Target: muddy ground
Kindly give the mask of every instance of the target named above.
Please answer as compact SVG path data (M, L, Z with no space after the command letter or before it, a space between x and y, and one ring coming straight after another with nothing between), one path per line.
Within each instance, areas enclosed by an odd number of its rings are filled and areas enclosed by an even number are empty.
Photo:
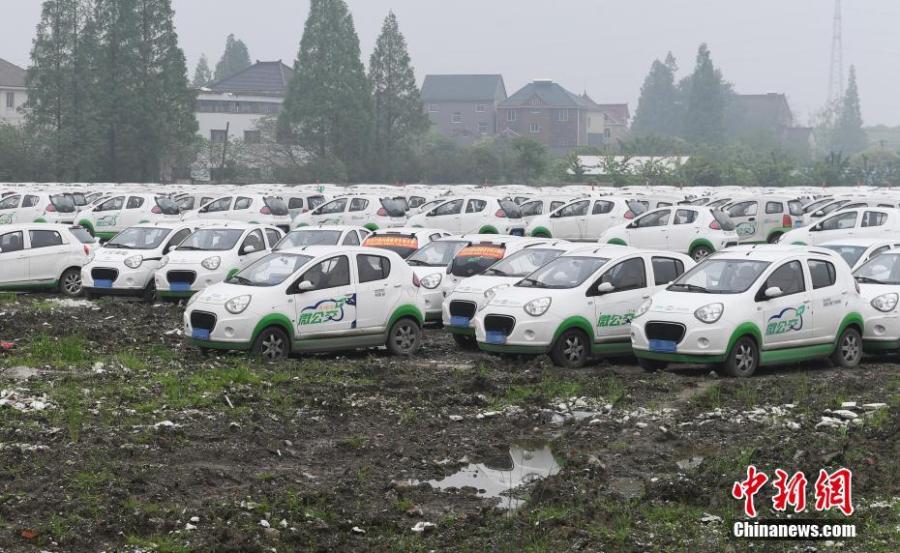
M748 380L721 379L696 366L647 375L630 359L596 363L575 372L554 368L546 358L504 358L460 351L442 330L428 330L423 353L412 359L391 358L383 352L308 357L277 365L258 364L237 353L205 356L181 343L181 307L171 304L151 306L119 299L65 305L47 295L0 296L0 340L16 340L16 348L0 360L0 551L745 551L898 551L900 514L898 415L900 411L900 366L890 358L869 358L856 370L837 370L822 362L767 370ZM805 471L811 486L820 468L848 467L854 470L853 516L807 512L805 518L831 518L856 523L858 538L833 541L740 541L730 537L731 522L744 516L729 491L751 463L770 473L776 468ZM484 492L468 487L436 488L426 482L454 476L461 469L488 479L471 478ZM773 518L770 485L756 499L762 518ZM492 499L488 495L523 479L527 483Z

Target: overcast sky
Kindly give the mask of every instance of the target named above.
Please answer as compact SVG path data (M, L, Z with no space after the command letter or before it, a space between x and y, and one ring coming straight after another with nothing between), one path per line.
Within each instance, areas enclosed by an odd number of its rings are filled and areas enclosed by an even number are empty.
M503 73L510 94L534 78L550 78L575 92L586 90L598 102L629 102L633 113L643 80L653 59L674 52L684 73L691 70L698 43L708 42L715 62L740 93L786 92L800 124L824 103L827 95L834 1L823 0L347 0L353 13L366 62L387 11L393 8L405 33L419 80L427 73ZM290 65L295 58L309 4L308 0L174 0L179 36L190 65L190 74L201 53L206 53L213 65L221 55L227 33L234 33L248 44L252 59L269 60L281 59ZM900 31L900 0L844 0L844 65L856 64L865 123L900 125ZM0 57L26 66L41 2L37 0L4 0L0 25Z

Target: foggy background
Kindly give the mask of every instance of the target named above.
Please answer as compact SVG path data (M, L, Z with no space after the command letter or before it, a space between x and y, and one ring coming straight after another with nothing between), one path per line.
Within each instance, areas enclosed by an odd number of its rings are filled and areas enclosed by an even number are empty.
M698 44L708 42L715 62L739 93L785 92L800 125L825 103L829 73L833 12L833 0L558 0L551 2L530 0L349 0L366 62L386 13L393 8L405 35L420 83L426 73L502 73L510 94L534 78L551 78L574 92L586 90L598 103L627 101L634 114L641 85L654 58L663 58L670 49L678 59L681 77L692 70ZM204 52L213 67L223 52L226 35L233 33L247 44L252 60L282 60L291 65L295 59L309 4L308 0L174 0L180 43L188 58L189 79L199 56ZM899 125L900 57L900 3L896 0L845 0L843 4L845 78L851 64L857 67L864 124ZM27 67L35 27L41 14L39 0L3 0L0 57Z

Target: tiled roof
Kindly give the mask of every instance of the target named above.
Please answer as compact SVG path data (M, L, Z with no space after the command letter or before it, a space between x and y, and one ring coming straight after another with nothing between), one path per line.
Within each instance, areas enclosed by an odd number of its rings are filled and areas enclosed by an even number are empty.
M614 122L621 125L627 125L630 118L630 113L628 104L597 104L598 111L602 112L605 114Z
M424 81L421 94L423 102L427 103L431 102L478 101L493 101L499 97L504 99L507 95L502 75L486 74L480 75L427 75Z
M1 58L0 59L0 86L19 87L25 88L26 78L26 70L19 67Z
M526 85L499 105L503 108L532 107L532 98L539 98L543 107L572 108L592 110L596 105L590 98L572 93L553 81L538 80Z
M280 61L269 62L257 62L253 65L233 75L208 84L203 88L222 93L255 94L286 96L289 82L293 78L294 70Z

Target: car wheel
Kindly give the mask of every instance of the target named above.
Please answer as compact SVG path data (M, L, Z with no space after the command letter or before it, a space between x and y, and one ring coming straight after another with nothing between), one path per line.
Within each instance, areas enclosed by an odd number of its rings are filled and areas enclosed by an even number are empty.
M713 253L712 249L707 246L700 245L696 247L692 250L690 254L693 259L698 262L704 259Z
M253 345L252 352L255 356L260 357L268 362L274 362L288 358L290 351L290 344L287 334L280 327L269 327L262 331L258 336Z
M76 268L70 268L63 273L60 279L59 288L62 293L70 297L78 297L82 292L82 285L81 270Z
M759 350L755 341L749 337L745 336L737 340L729 353L725 362L720 368L725 375L733 377L748 377L754 374L759 365Z
M564 332L555 343L550 353L551 360L557 366L569 368L577 368L583 366L588 358L590 345L587 336L583 331L576 329L571 329Z
M478 349L477 342L475 337L470 335L453 334L453 338L455 342L460 348L464 350L473 351Z
M834 352L831 357L831 361L837 366L845 368L852 368L858 365L862 356L862 341L859 332L854 328L848 328L841 334Z
M154 303L157 297L157 292L155 283L152 279L145 289L143 295L143 301L150 304Z
M394 323L389 332L386 345L389 351L393 355L408 356L417 352L421 345L421 329L418 323L412 319L408 318L403 318Z
M654 372L666 369L668 365L666 362L658 360L649 359L641 358L637 358L638 363L641 368L647 372Z
M773 233L768 237L767 241L769 244L773 244L777 243L782 235L782 233Z

